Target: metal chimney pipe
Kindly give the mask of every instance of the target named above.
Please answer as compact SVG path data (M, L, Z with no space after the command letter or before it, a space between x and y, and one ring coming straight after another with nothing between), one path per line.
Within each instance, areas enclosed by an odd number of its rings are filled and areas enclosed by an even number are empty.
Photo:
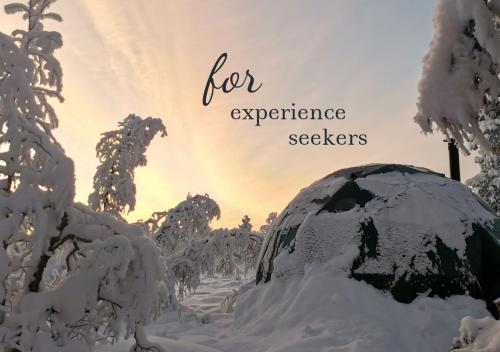
M459 152L454 139L450 139L448 142L449 159L450 173L450 178L457 181L461 182L460 171L460 167Z

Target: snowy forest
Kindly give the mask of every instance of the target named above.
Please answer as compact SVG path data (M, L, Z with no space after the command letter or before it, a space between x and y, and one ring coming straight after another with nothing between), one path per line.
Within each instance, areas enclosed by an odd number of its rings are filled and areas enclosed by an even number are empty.
M500 351L500 192L500 0L439 0L434 17L434 35L423 61L415 121L424 134L438 133L461 150L463 157L473 157L480 173L463 183L423 167L382 162L340 169L302 189L280 213L270 209L265 223L257 227L245 213L235 228L216 228L214 224L225 211L207 194L188 194L172 209L158 209L148 217L132 223L126 215L142 205L137 201L136 170L148 167L147 150L155 138L169 138L167 119L128 114L115 129L102 133L95 149L98 164L86 205L75 200L75 164L53 134L59 124L71 123L56 110L63 101L63 66L57 55L63 44L62 34L52 30L52 24L63 20L56 7L62 0L33 0L5 5L3 16L20 16L26 26L0 36L0 352L132 352L327 351L332 352L399 351Z

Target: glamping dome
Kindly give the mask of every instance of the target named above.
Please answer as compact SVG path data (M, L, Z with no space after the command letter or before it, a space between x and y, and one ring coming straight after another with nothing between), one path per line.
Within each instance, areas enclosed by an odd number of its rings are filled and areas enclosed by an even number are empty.
M303 272L306 264L316 262L324 262L346 253L353 253L352 260L346 269L347 275L354 279L364 281L381 290L389 292L400 302L409 303L421 294L444 297L456 294L466 294L487 301L491 312L497 314L491 302L500 296L500 222L488 206L460 183L428 170L411 166L388 164L376 164L340 170L316 182L301 191L298 195L277 218L269 230L260 255L257 274L257 283L266 282L275 278Z

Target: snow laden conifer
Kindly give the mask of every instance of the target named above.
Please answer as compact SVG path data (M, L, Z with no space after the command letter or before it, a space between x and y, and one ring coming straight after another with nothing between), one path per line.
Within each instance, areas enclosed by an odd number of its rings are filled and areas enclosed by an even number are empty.
M0 301L3 306L12 306L15 300L13 295L39 291L41 276L47 258L46 254L51 238L65 223L65 210L71 204L74 193L74 169L72 161L64 155L64 151L52 135L52 129L58 125L57 117L49 101L52 96L62 100L62 70L53 52L62 46L60 33L45 31L41 21L45 17L59 19L57 15L45 13L52 1L31 1L29 5L13 4L5 6L6 13L22 13L24 18L28 19L28 31L17 30L10 36L0 32L0 181L1 185L0 204L1 219L0 228L3 245L0 249L0 279L3 283L0 295ZM16 271L20 276L19 280L9 280L9 275Z
M239 226L239 229L243 230L241 231L251 232L253 227L252 223L251 225L251 220L249 216L248 215L244 215L243 219L242 217L242 222Z
M497 214L500 214L500 104L497 103L484 109L479 124L481 130L491 145L491 151L485 152L480 150L475 160L480 167L480 173L467 181L467 185L471 187L478 195L486 201Z
M51 133L58 123L50 98L62 99L62 70L53 52L62 46L61 34L43 29L42 21L46 19L61 20L60 16L47 11L55 0L32 0L25 4L10 4L5 7L6 13L21 13L28 23L28 29L14 31L12 35L0 34L0 241L0 350L10 352L90 351L97 340L114 342L125 328L124 337L136 336L135 351L160 351L159 347L148 342L141 327L159 314L165 298L164 276L158 249L139 226L127 224L74 202L74 165Z
M479 126L479 114L486 100L496 101L500 93L500 81L498 76L500 68L500 34L497 17L500 13L500 2L496 0L439 0L434 20L435 32L429 50L423 61L423 71L418 90L419 96L417 104L418 112L415 119L425 133L431 133L435 127L449 139L454 138L463 151L468 151L468 142L478 145L487 152L491 149L490 143Z
M100 162L94 177L94 191L89 196L89 204L94 210L107 212L122 220L121 214L134 210L136 202L136 188L134 182L134 172L137 167L147 165L147 160L145 154L147 147L158 132L162 137L166 136L166 131L161 119L148 117L144 119L136 115L132 114L119 123L119 129L103 133L101 138L96 147L97 155Z

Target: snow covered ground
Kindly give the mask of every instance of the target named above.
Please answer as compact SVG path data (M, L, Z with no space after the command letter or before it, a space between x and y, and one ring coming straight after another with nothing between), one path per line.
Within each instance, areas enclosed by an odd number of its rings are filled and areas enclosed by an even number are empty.
M238 281L233 279L213 278L204 278L195 293L188 295L182 303L193 311L194 315L185 313L180 317L173 312L168 312L147 329L151 341L161 344L169 351L182 352L207 352L231 350L232 343L224 344L225 334L233 322L233 315L221 312L221 303L225 297L231 294L241 286L245 281ZM120 342L112 346L101 346L96 350L104 352L128 351L134 340Z
M220 306L221 301L241 285L240 281L221 279L204 279L196 292L182 302L192 309L197 318L185 316L180 321L174 313L166 314L147 329L151 340L162 345L167 351L184 352L389 352L430 352L447 351L458 332L460 321L464 316L483 317L488 315L484 303L465 296L457 296L444 300L435 298L419 297L410 305L398 303L390 296L364 283L349 279L338 271L338 262L308 266L304 276L299 276L285 280L274 280L265 285L254 286L249 284L242 287L242 294L234 313L222 313ZM121 341L116 345L98 347L99 352L128 351L132 341Z

